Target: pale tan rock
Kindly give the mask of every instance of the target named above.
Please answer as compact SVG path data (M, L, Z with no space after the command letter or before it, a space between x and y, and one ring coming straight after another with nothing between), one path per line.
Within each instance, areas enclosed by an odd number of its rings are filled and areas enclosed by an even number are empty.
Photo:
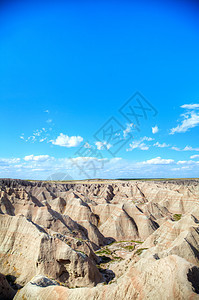
M16 300L22 299L22 297L33 300L40 299L57 300L55 299L63 300L70 300L74 299L78 300L83 299L99 300L104 299L110 300L123 299L152 299L156 300L163 299L177 299L181 300L190 299L199 299L198 290L198 283L199 269L180 257L172 255L160 260L148 263L138 264L133 267L115 283L105 286L100 285L93 288L68 289L63 287L53 285L53 283L49 283L47 287L41 287L37 278L33 278L14 298Z
M10 274L16 277L17 284L27 284L16 297L27 297L27 299L143 299L198 299L198 269L193 266L199 264L199 180L145 181L123 181L97 180L71 183L43 182L33 182L5 179L0 179L0 271L5 275ZM104 270L99 271L95 264L100 264L103 255L108 256L112 261L100 265ZM43 276L47 276L62 282L72 289L56 285ZM33 283L26 283L37 274L42 275ZM102 254L98 256L93 252L101 247ZM98 282L107 281L113 278L112 283L105 285ZM123 242L105 246L114 240ZM47 287L41 288L42 283ZM145 242L139 245L139 241ZM77 286L82 288L73 288Z
M94 285L102 280L100 273L96 267L86 255L75 251L63 241L58 238L53 237L47 234L42 228L28 220L22 216L16 216L0 215L0 226L1 230L0 241L0 271L4 274L10 274L17 277L17 283L22 284L22 285L29 281L33 276L39 273L43 274L58 280L70 286Z

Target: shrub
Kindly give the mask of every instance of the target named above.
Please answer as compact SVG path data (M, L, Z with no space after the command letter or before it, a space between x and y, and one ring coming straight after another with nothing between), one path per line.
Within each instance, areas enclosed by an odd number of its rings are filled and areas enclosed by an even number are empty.
M141 249L137 249L137 252L136 250L135 254L140 255L142 254L143 250L147 250L149 248L139 248Z
M96 251L95 253L98 255L104 254L111 255L112 253L108 248L104 248L106 249Z
M174 214L173 217L174 222L175 221L179 221L181 219L182 215L183 214Z
M130 245L128 246L123 246L123 248L129 251L133 251L135 249L135 245Z

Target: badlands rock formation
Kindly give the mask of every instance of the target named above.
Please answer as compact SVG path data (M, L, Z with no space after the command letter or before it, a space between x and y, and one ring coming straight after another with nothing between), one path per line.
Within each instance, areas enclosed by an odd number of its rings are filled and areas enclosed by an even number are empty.
M75 299L199 299L199 180L141 181L111 181L55 182L24 181L20 180L0 179L0 274L0 299Z

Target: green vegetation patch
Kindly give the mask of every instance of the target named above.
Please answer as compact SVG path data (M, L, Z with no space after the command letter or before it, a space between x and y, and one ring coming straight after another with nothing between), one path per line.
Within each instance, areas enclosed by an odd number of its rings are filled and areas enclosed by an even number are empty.
M142 241L128 240L123 240L119 241L114 241L107 246L110 246L114 244L122 243L126 243L130 242L142 244L144 242Z
M127 246L123 246L123 248L129 251L133 251L135 249L135 245L129 245Z
M99 250L95 252L97 255L105 255L103 254L111 255L112 253L108 248L104 248L106 249Z
M182 215L183 214L174 214L172 218L173 218L174 221L179 221L181 219Z
M119 261L123 260L123 258L118 256L113 256L113 260L112 258L113 262L115 260Z
M131 240L131 242L142 244L143 242L144 241L139 241Z
M147 250L149 248L139 248L141 249L137 249L137 252L136 250L135 254L140 255L142 254L143 250Z

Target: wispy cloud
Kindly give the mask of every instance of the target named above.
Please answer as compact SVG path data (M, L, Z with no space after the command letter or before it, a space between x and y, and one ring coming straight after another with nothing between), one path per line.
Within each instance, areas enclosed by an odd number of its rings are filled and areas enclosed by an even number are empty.
M171 149L177 151L183 151L181 149L175 146L172 146Z
M152 128L152 133L155 134L159 131L159 129L157 125L153 127Z
M129 132L130 133L132 131L132 127L135 127L134 123L130 123L128 124L127 125L127 126L125 130L123 132L123 137L126 138Z
M143 142L146 141L150 141L154 140L154 139L150 137L146 137L146 136L140 139L141 140L133 141L130 145L129 143L130 148L126 149L126 151L131 151L137 148L137 149L144 150L148 150L150 146L151 145L147 145Z
M137 148L141 150L148 150L149 149L149 145L148 147L145 143L142 143L138 141L136 141L132 142L129 146L131 147L126 150L128 151L132 151L132 150Z
M192 159L199 158L199 155L193 155L189 157Z
M111 159L110 158L110 163L115 163L121 161L123 159L120 157L116 157Z
M20 162L20 158L0 158L0 165L4 165L15 164Z
M172 177L176 176L178 177L182 176L188 177L190 173L187 171L191 170L192 177L197 177L198 171L199 161L189 160L183 160L175 161L170 158L163 158L159 156L148 160L137 162L123 159L120 157L113 158L83 157L76 157L72 159L66 157L64 158L55 158L48 155L36 155L32 154L24 157L24 159L14 158L0 158L0 173L1 177L25 178L34 179L46 179L53 174L60 172L69 174L72 179L79 179L88 178L85 172L92 178L101 178L144 177ZM94 176L93 169L97 169L96 176ZM82 171L80 175L80 170Z
M43 142L48 139L47 138L47 137L43 138L42 137L39 141L39 142Z
M33 135L36 136L41 136L43 132L44 132L48 131L44 128L43 128L40 130L38 129L33 132Z
M89 157L76 157L71 159L73 161L75 161L81 163L87 162L90 161L95 161L99 162L104 161L108 161L108 160L107 158L103 158Z
M146 137L146 136L142 138L142 141L146 140L144 141L150 141L154 140L154 138L148 137Z
M69 137L69 136L62 133L60 133L60 135L54 140L49 141L54 145L58 145L58 146L70 148L71 147L76 147L80 145L80 144L83 140L84 139L80 136L73 136Z
M44 128L34 130L31 136L27 137L25 137L24 133L21 134L20 139L24 140L26 142L30 142L35 143L37 141L42 142L46 140L48 135L47 131L51 129L47 129L43 127Z
M184 151L199 151L199 148L194 148L190 146L186 146L183 150Z
M190 129L195 127L199 125L199 114L197 111L198 107L199 109L199 104L185 104L180 107L188 110L187 111L185 114L181 114L182 119L181 124L180 124L176 127L175 127L170 130L170 134L172 135L176 133L179 133L186 132Z
M35 140L37 140L35 135L31 136L30 136L24 141L28 142L32 142L33 143L37 141Z
M190 109L192 110L199 109L199 104L185 104L181 106L181 108Z
M152 145L160 148L170 147L168 146L171 146L165 143L159 144L161 143L157 142Z
M98 150L109 149L110 149L112 145L111 144L106 142L107 141L102 142L98 141L99 142L95 142L95 146L96 145Z
M197 161L189 160L180 160L176 163L179 165L180 165L184 164L182 165L186 164L190 165L197 164L199 163Z
M24 159L26 161L34 161L41 162L46 161L50 159L51 159L53 158L48 155L40 155L36 156L32 154L32 155L25 156Z
M174 147L171 147L172 150L179 151L199 151L199 148L194 148L191 146L186 146L182 149L181 149L178 147L172 146Z
M160 165L164 165L173 164L174 162L174 160L172 159L162 159L161 157L157 157L146 161L143 161L142 164Z

